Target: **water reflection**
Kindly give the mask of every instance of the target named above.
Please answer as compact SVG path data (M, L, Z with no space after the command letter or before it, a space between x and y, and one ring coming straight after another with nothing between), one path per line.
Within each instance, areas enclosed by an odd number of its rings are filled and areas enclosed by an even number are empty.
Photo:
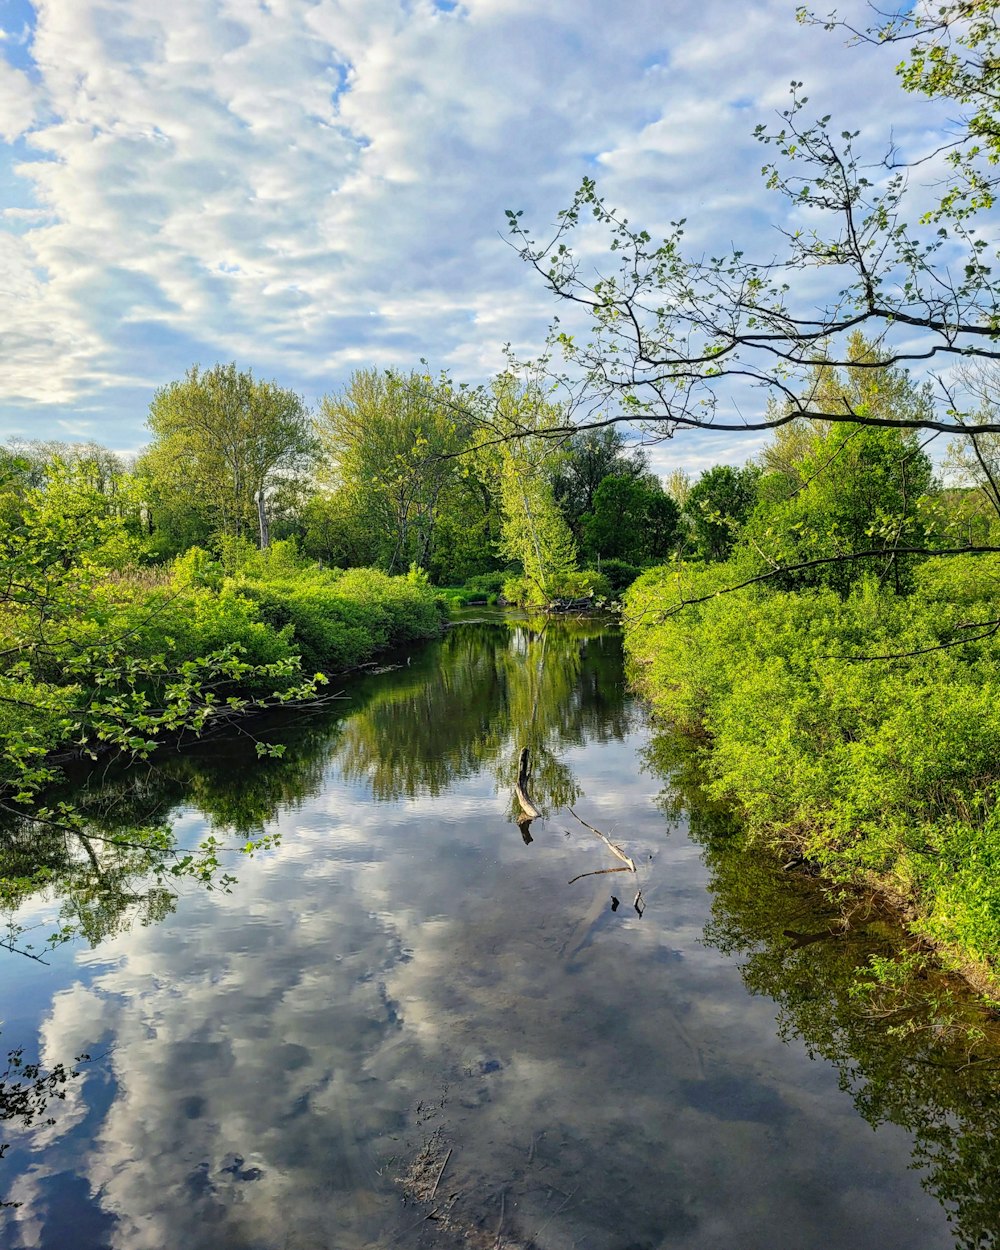
M364 781L377 801L443 794L457 781L489 768L499 791L511 789L519 746L529 745L533 753L533 783L541 805L551 812L578 799L584 791L564 759L566 749L586 741L620 739L629 727L618 642L595 622L511 622L500 628L487 624L461 626L393 672L354 681L341 702L255 720L241 733L160 751L147 764L70 767L66 786L50 795L53 809L70 794L83 822L77 827L34 823L10 811L0 812L0 878L8 884L4 894L7 948L33 954L48 944L81 936L93 945L131 925L156 923L174 908L177 878L192 875L210 886L230 886L239 867L231 856L220 863L220 850L256 846L279 811L293 811L320 792L332 763L347 779ZM26 939L17 916L26 898L41 891L57 895L62 901L57 932ZM177 822L192 808L204 823L196 839L185 840ZM262 738L284 742L284 756L258 758L255 743Z
M266 839L267 852L238 866L231 892L182 889L154 923L126 928L148 879L123 870L114 922L89 924L70 961L51 969L38 1012L38 1053L47 1066L85 1052L95 1056L52 1119L12 1138L5 1191L22 1206L4 1216L6 1246L108 1250L412 1247L634 1247L927 1250L990 1243L996 1157L987 1132L997 1093L982 1066L955 1070L954 1043L919 1030L920 1010L889 1021L915 1027L896 1040L849 986L868 949L895 950L891 925L874 912L841 932L816 886L735 852L707 807L691 812L697 842L668 833L638 756L646 738L641 713L623 687L619 640L590 626L517 624L461 627L396 671L357 682L335 709L254 725L288 743L284 758L257 761L252 742L214 741L193 752L163 754L150 772L109 774L86 798L93 831L118 840L133 819L169 825L180 846L213 835ZM506 810L520 746L536 757L533 796L548 815L525 844ZM558 805L586 791L578 812L626 850L638 872L610 876L618 861ZM79 849L63 885L63 847L51 848L54 888L64 907L95 864ZM129 849L91 840L110 899L109 857ZM921 1165L937 1201L921 1191L910 1159ZM660 745L648 765L678 772ZM950 1232L937 1202L955 1216Z
M811 1053L834 1064L859 1113L873 1128L890 1122L914 1134L913 1165L921 1169L924 1185L948 1211L958 1246L992 1246L1000 1233L1000 1137L996 1130L1000 1099L1000 1036L995 1013L976 1001L961 982L929 967L919 948L903 934L878 898L859 894L844 911L815 880L800 874L789 874L772 857L746 845L726 812L707 803L699 793L697 768L686 743L662 732L646 751L648 767L671 783L664 799L669 813L686 806L692 811L692 834L701 843L711 876L712 916L704 940L740 961L742 977L751 994L770 997L779 1007L779 1035L803 1040ZM876 982L869 971L872 958L891 961L897 977L888 985Z
M497 646L497 626L473 623L453 629L442 644L406 670L406 676L385 685L345 727L337 759L346 778L365 780L378 800L441 794L456 780L489 768L500 790L509 790L517 773L517 754L526 745L531 751L533 798L548 813L569 805L584 792L565 759L566 748L591 740L621 739L631 724L626 704L619 643L594 621L558 622L544 620L507 623L506 645Z

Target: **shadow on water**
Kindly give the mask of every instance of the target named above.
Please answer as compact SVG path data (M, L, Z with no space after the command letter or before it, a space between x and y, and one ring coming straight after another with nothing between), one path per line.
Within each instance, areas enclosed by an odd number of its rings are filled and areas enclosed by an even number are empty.
M997 1028L956 984L927 968L875 900L858 898L846 924L822 885L743 845L725 817L701 799L681 742L646 733L643 712L625 686L619 637L599 622L512 621L461 625L390 671L353 680L332 705L253 721L244 734L158 752L149 765L73 772L67 781L86 826L76 832L0 823L0 870L7 884L9 945L27 953L40 985L4 1002L4 1017L34 1021L0 1087L0 1115L11 1127L9 1245L54 1248L72 1226L78 1250L235 1247L599 1247L924 1248L995 1245L1000 1221ZM519 832L510 792L522 746L532 752L532 795L545 817ZM173 872L207 838L215 850L201 880ZM586 826L591 821L624 846L638 869L631 875ZM254 738L284 743L283 757L257 759ZM103 1055L74 1074L72 1055ZM668 782L658 808L648 777Z

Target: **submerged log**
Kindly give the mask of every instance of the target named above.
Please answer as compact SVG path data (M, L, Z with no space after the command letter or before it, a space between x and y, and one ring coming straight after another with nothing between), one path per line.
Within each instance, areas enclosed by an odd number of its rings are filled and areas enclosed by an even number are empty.
M515 786L515 794L524 817L522 824L542 817L542 813L532 802L528 795L528 781L530 776L529 757L529 750L527 746L520 751L517 780Z

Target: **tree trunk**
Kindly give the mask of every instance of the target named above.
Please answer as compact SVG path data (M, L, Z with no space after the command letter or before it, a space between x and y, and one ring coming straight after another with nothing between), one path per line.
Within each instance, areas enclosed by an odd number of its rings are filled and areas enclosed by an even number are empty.
M269 546L269 525L265 505L264 490L258 490L255 495L258 515L260 536L260 550L267 550Z

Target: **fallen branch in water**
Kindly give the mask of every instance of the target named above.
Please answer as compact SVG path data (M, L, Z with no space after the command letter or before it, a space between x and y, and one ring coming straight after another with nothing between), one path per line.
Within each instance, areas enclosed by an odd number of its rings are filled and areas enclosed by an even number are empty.
M494 1250L500 1250L505 1211L505 1202L506 1190L501 1190L501 1201L500 1214L498 1226L494 1244Z
M432 1190L429 1196L429 1200L433 1200L447 1165L453 1152L453 1148L450 1148L439 1171Z
M606 835L582 819L572 808L567 808L571 815L603 841L611 852L619 859L624 862L633 873L637 871L634 861L619 847L610 841Z
M571 879L567 884L572 884L579 879L593 875L601 875L624 872L635 871L635 868L623 867L610 868L582 873Z

